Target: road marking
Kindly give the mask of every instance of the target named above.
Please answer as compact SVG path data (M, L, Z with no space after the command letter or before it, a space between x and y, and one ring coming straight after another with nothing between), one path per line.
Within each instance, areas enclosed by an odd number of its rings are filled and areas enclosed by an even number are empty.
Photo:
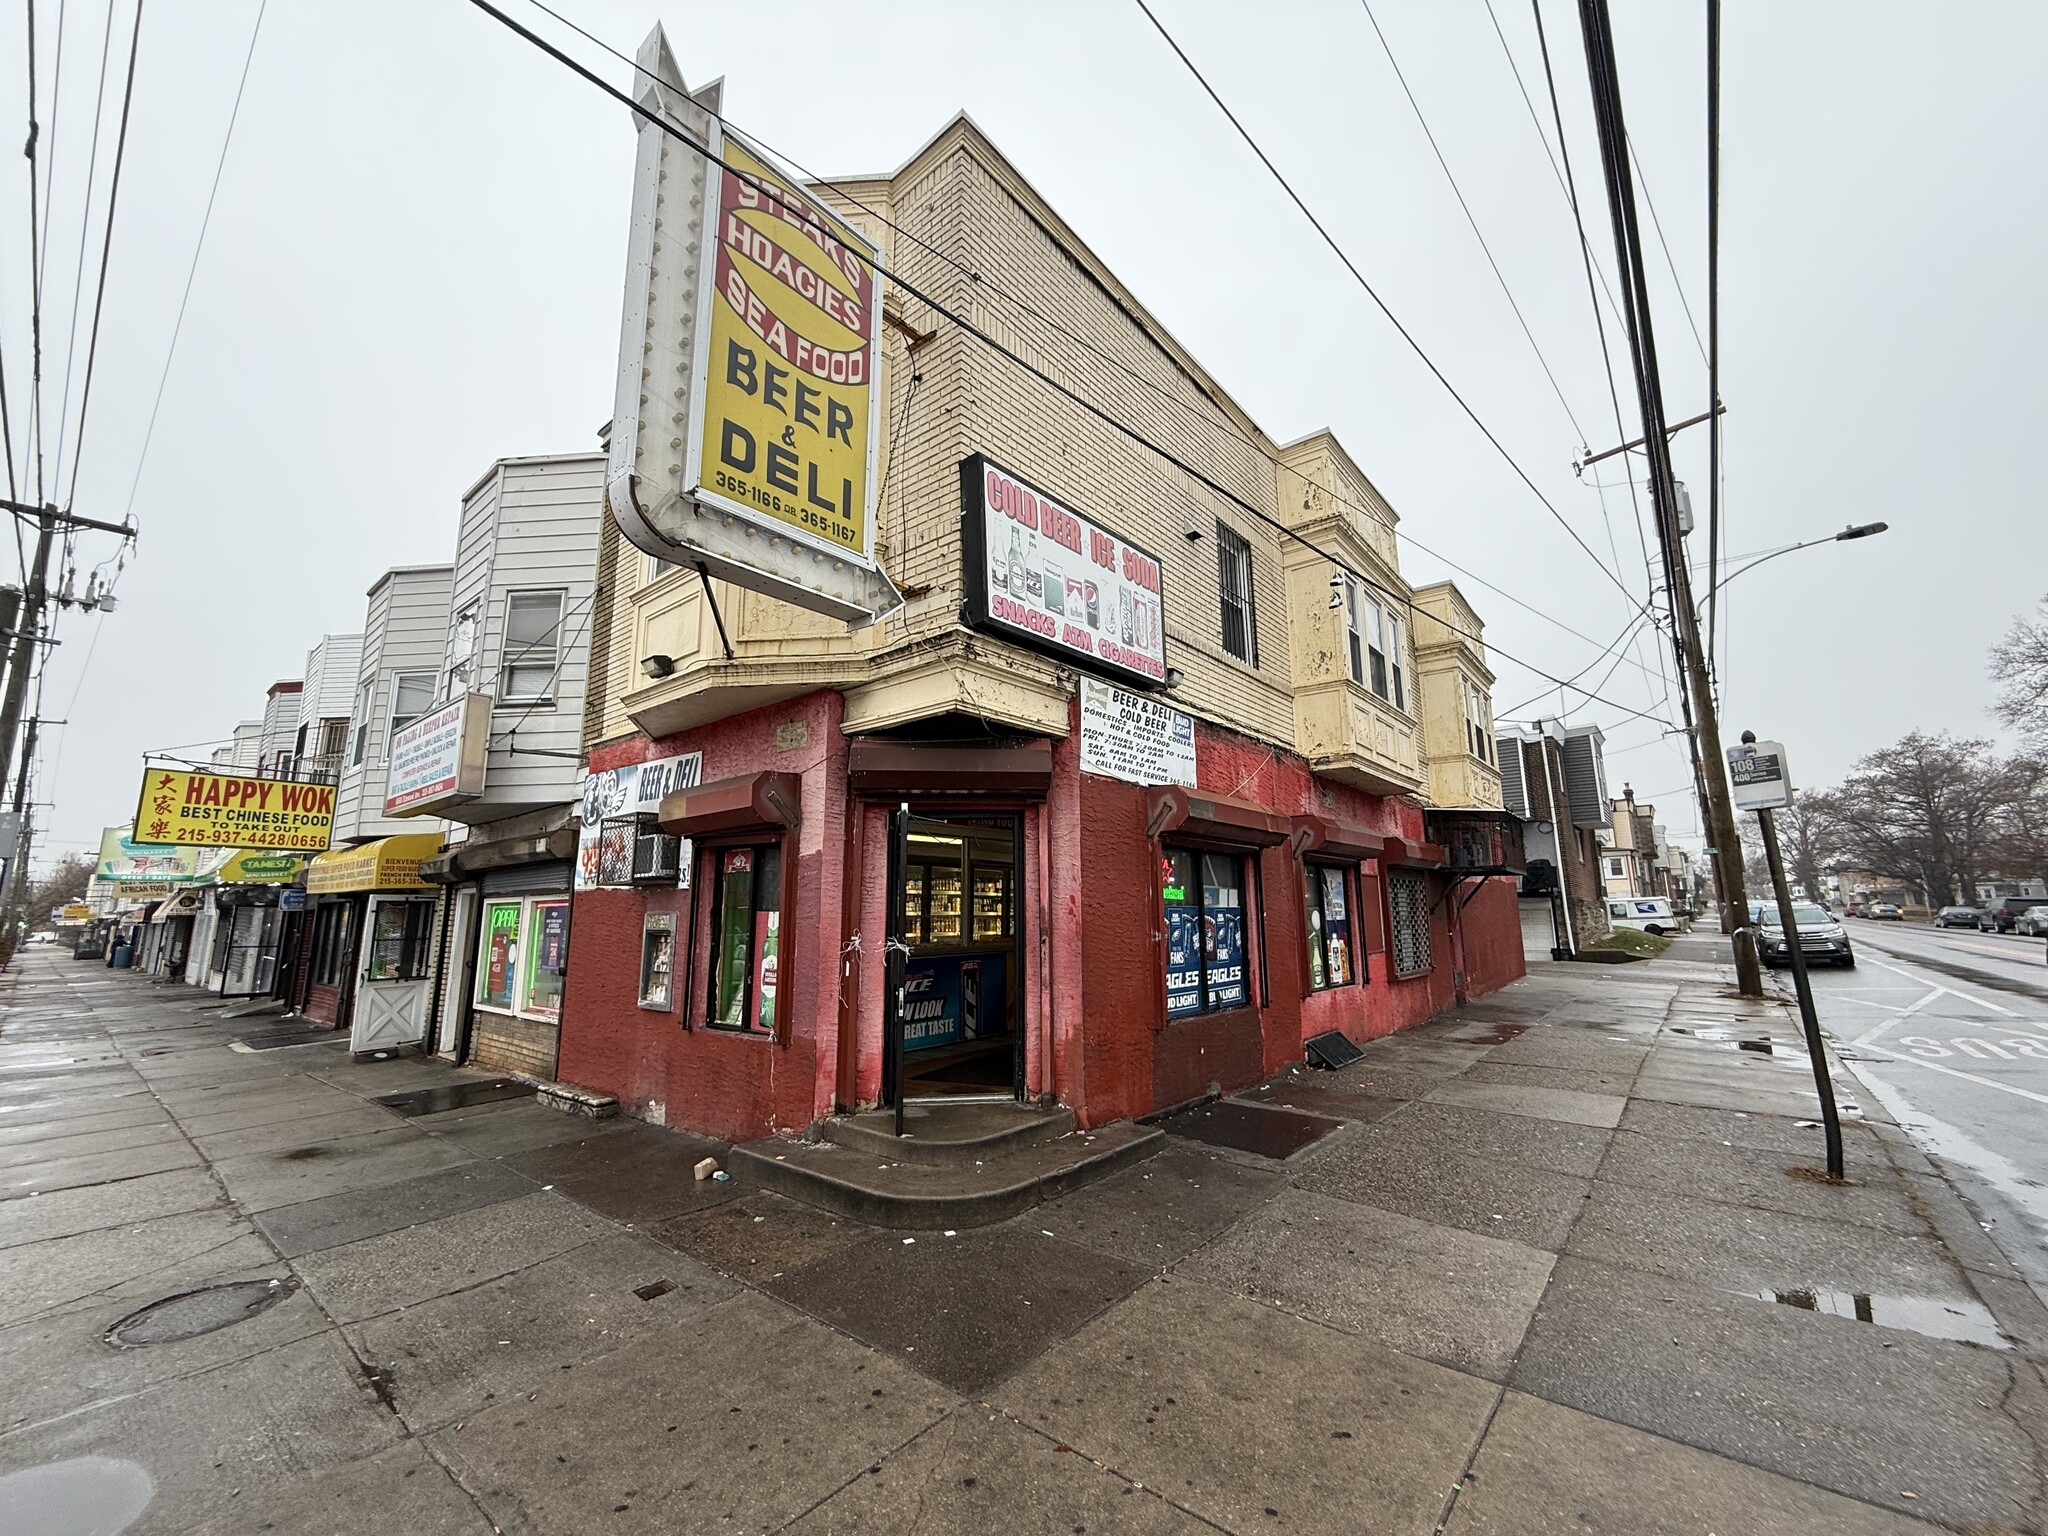
M1930 1003L1947 992L1946 988L1938 985L1907 1007L1896 1011L1897 1016L1879 1023L1852 1043L1858 1045L1870 1045L1891 1029L1916 1014Z
M2008 1017L2018 1017L2017 1011L1961 992L1938 983L1934 983L1901 968L1878 961L1879 966L1915 982L1916 984L1936 987L1939 992L1954 996L1974 1006L1986 1008Z
M1892 1059L2022 1097L2048 1106L2048 1095L1933 1062L1879 1045L1873 1045L1868 1048Z

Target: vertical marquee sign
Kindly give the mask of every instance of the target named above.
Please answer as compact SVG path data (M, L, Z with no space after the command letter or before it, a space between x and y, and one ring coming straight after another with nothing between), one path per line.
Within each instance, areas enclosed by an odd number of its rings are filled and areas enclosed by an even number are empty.
M1145 687L1162 687L1166 677L1162 570L1159 560L977 453L961 463L965 589L969 620L976 627L1041 650L1094 671Z
M649 552L784 600L854 622L869 622L902 600L874 560L876 468L880 449L882 284L874 244L721 122L717 84L688 94L658 25L638 54L634 99L661 121L640 120L607 489L613 514L629 541Z

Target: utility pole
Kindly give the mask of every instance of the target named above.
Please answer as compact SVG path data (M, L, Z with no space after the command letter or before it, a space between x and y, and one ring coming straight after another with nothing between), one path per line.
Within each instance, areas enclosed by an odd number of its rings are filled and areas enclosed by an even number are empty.
M1745 996L1762 997L1765 992L1748 911L1740 843L1724 769L1717 708L1705 662L1678 518L1676 493L1633 186L1607 0L1579 0L1580 17L1612 221L1657 528L1673 619L1672 642L1689 701L1693 764L1707 818L1723 932L1732 938L1739 991Z
M29 719L17 775L13 806L16 818L17 832L15 856L8 865L4 893L4 900L0 900L0 934L9 945L13 943L22 903L26 891L32 840L32 829L29 811L29 791L31 770L35 755L40 717L33 715Z
M44 608L47 598L48 570L58 514L53 507L32 508L38 519L38 532L34 564L15 618L7 668L4 701L0 701L0 786L5 784L11 766L29 679L35 665L35 649L40 640Z

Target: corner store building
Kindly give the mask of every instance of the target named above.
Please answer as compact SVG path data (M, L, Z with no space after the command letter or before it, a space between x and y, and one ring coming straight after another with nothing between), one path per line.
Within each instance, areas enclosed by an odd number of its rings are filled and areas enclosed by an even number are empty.
M1432 807L1499 815L1486 663L1477 617L1449 585L1412 590L1399 574L1392 509L1327 432L1283 445L1268 439L963 117L892 177L840 185L957 260L957 267L846 208L909 280L1232 492L1225 497L1110 428L914 299L890 294L883 365L889 434L877 553L908 601L885 621L860 631L716 582L716 617L694 572L665 568L606 529L585 730L594 775L655 761L675 788L652 811L617 816L615 877L578 895L557 1074L650 1118L731 1138L798 1130L835 1111L923 1092L997 1093L1064 1102L1091 1125L1246 1085L1302 1055L1304 1039L1332 1028L1364 1040L1522 974L1513 880L1452 871ZM1176 681L1153 716L1186 783L1139 783L1082 767L1082 709L1104 669L964 622L962 609L1074 601L1074 588L1035 559L1022 599L999 518L1048 504L1155 563L1153 623ZM904 945L905 1035L895 1046L887 973L892 935ZM1282 526L1370 577L1356 584ZM688 839L679 869L657 838ZM1056 314L1087 346L1034 318Z

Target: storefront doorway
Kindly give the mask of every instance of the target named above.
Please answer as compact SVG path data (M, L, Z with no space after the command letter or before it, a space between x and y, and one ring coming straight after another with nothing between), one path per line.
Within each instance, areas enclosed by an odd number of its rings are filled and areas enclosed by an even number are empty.
M1022 1083L1022 1035L1018 1025L1021 959L1018 947L1020 824L1016 815L907 818L891 904L899 919L904 953L897 1060L902 1099L939 1096L1018 1097Z
M365 942L361 946L361 967L351 1020L350 1050L354 1053L381 1052L419 1043L423 1039L431 986L432 941L436 903L432 898L374 895L368 899Z

